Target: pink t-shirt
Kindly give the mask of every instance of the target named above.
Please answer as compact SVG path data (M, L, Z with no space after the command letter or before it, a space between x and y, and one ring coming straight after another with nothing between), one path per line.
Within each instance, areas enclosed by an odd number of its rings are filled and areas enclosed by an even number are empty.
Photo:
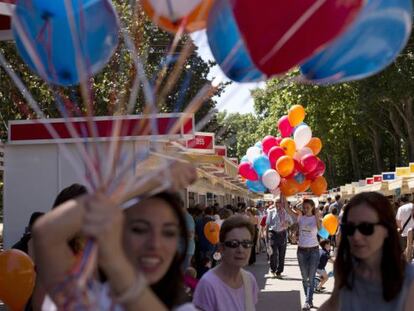
M193 304L198 308L200 308L204 311L245 311L245 301L244 286L237 289L232 288L227 285L211 270L202 276L197 286L193 298ZM256 306L258 298L258 286L255 277L249 272L247 272L251 280L251 285L253 293L253 302Z

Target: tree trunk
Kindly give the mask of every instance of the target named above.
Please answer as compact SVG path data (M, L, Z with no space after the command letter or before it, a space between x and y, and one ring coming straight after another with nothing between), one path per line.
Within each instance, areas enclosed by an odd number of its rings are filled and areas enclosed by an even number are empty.
M392 128L394 131L396 139L396 146L398 147L395 152L398 152L398 162L395 163L399 166L403 165L402 160L402 149L408 150L408 139L403 130L402 124L403 122L399 117L395 109L391 108L390 107L389 114L389 118L391 122L392 126Z
M377 173L381 173L383 170L383 159L381 155L381 151L382 139L378 130L374 126L370 126L369 128L371 133L372 134L371 139L373 145L373 149L375 158L375 168Z
M413 102L411 98L406 99L399 102L395 104L396 109L400 115L403 121L403 123L408 135L406 140L408 149L407 149L409 157L409 161L414 161L414 119L413 106Z
M352 165L354 177L355 180L359 180L361 177L358 158L356 150L353 139L351 136L348 141L350 150Z

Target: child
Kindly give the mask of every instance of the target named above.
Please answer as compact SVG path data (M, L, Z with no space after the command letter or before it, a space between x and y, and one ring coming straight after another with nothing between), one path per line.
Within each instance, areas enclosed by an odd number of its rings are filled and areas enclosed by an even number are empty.
M333 258L332 260L330 254L331 246L331 242L328 240L322 240L320 243L320 259L317 271L317 274L321 276L320 282L316 289L315 290L316 292L320 292L324 289L323 286L327 281L329 277L329 276L325 269L328 262L329 261L333 263Z

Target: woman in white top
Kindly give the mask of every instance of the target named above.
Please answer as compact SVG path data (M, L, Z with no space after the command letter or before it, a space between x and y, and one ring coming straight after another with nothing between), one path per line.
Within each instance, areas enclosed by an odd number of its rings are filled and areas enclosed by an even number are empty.
M313 307L313 303L314 281L317 268L319 261L319 243L317 237L317 233L321 226L321 220L319 210L315 208L314 200L306 199L302 202L303 212L301 213L288 209L289 215L297 217L298 224L299 226L299 237L297 255L303 281L304 292L306 296L306 300L302 310L308 310Z
M184 259L186 245L179 247L180 241L187 245L185 221L177 195L165 192L144 199L123 211L110 199L104 195L85 196L65 202L62 206L48 213L34 227L34 241L38 274L50 297L59 310L149 310L153 311L164 310L195 310L194 306L185 303L184 288L182 281L181 266ZM101 283L97 277L88 283L93 290L76 291L79 278L68 278L68 271L72 270L77 260L66 242L79 233L95 239L98 249L97 258L100 271L107 283ZM186 186L196 178L195 169L185 165L178 165L181 177L174 181L175 189ZM43 310L52 310L49 298L49 306L44 306Z

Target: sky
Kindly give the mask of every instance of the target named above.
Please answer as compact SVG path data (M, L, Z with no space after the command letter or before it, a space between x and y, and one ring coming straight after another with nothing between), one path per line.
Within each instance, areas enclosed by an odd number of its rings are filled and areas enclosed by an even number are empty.
M263 87L265 83L238 83L234 82L227 86L220 97L215 97L217 104L216 108L220 111L228 110L226 112L254 113L253 100L249 91L258 87ZM205 61L214 60L214 58L209 47L205 30L193 33L192 37L195 43L198 47L198 53ZM211 69L208 77L211 79L218 78L224 81L230 81L223 73L218 65L216 65Z

